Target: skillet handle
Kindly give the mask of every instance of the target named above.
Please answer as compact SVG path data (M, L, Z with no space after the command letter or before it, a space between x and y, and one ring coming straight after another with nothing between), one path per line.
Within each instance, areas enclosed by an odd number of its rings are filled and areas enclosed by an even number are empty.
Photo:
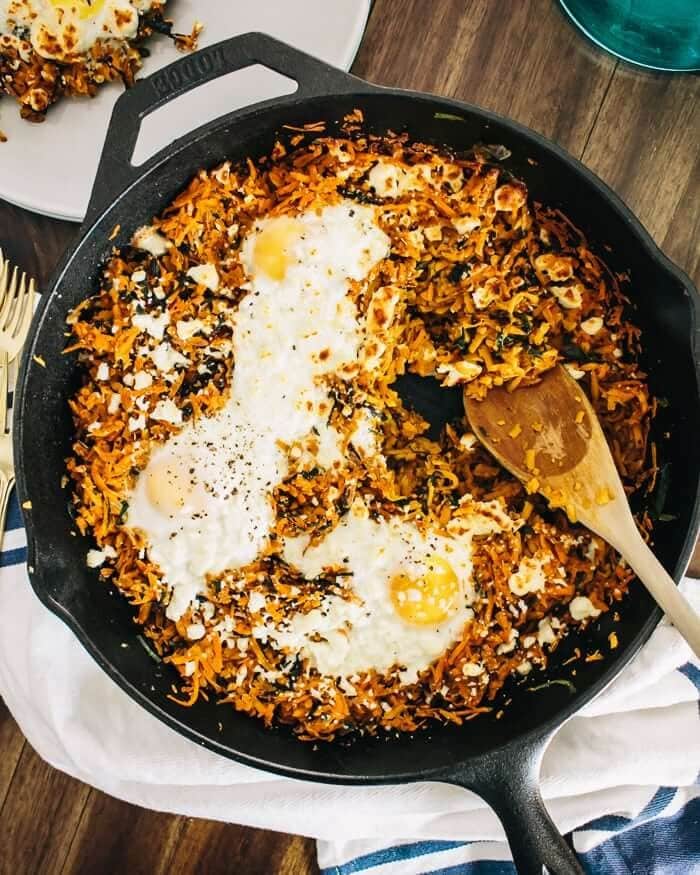
M143 119L155 110L207 82L258 63L297 82L298 88L293 94L244 107L229 114L226 118L231 119L255 112L273 102L277 105L289 104L311 97L332 94L369 92L377 88L289 45L263 33L251 32L215 44L185 57L142 79L119 97L113 110L85 220L85 227L92 225L104 208L109 205L117 194L127 189L146 168L163 162L170 149L159 152L137 170L131 162Z
M516 749L506 749L489 754L443 777L446 782L470 789L485 800L494 810L501 821L506 833L517 871L521 875L584 875L584 871L574 852L550 818L539 790L539 775L542 758L551 736L528 741Z

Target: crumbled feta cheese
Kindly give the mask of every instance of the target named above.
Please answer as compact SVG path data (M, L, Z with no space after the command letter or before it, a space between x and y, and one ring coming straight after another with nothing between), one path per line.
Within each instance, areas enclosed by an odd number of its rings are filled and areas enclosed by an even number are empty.
M102 362L98 367L96 375L96 379L99 381L105 381L109 379L110 375L110 370L108 365L106 362Z
M265 607L266 603L265 597L259 591L252 591L249 596L248 605L249 611L252 613L256 613L260 611Z
M357 690L350 681L346 678L342 677L339 683L339 687L344 693L350 697L353 697L357 696Z
M151 359L158 370L165 373L172 371L178 365L185 366L189 363L187 358L180 353L167 343L162 343L149 353Z
M525 676L531 672L533 666L530 660L526 659L517 666L516 670L520 675Z
M564 367L565 367L569 374L573 379L578 380L582 379L585 375L585 371L582 370L569 363L565 363Z
M459 442L462 449L469 452L473 450L478 443L478 439L474 433L467 432L461 436Z
M598 617L602 611L595 608L593 604L589 598L585 596L577 596L569 603L569 611L573 619L577 621L581 621L585 619Z
M524 648L528 648L532 647L536 640L535 636L529 635L522 639L522 644Z
M597 544L595 538L591 538L591 539L587 546L585 551L585 555L588 561L592 563L596 562L597 548Z
M442 227L439 225L434 225L425 228L423 232L425 237L428 241L435 242L441 240L443 235L442 232Z
M119 410L121 403L121 397L119 393L112 393L108 406L107 410L110 415L114 415Z
M501 644L496 648L496 653L499 655L510 653L515 649L517 643L516 639L519 637L519 633L517 629L511 629L509 639L508 641Z
M101 566L105 561L107 557L106 552L102 550L92 549L87 552L86 560L88 568L96 568Z
M220 280L216 267L210 263L200 265L196 265L188 270L187 276L194 280L198 285L202 285L214 292L218 290Z
M236 641L236 645L239 652L243 653L247 652L249 644L249 638L238 638Z
M437 373L446 375L442 381L442 385L446 387L451 387L463 383L470 382L480 375L482 371L482 366L474 362L464 360L453 363L445 363L438 366Z
M495 652L499 655L507 654L514 650L516 645L514 641L512 642L505 643L498 645Z
M194 674L196 667L196 661L186 661L184 668L184 673L186 677L190 677Z
M193 623L189 624L186 630L187 637L191 640L198 640L204 637L206 630L202 623Z
M480 225L479 219L469 216L464 216L453 219L452 223L459 235L462 236L466 235L477 229Z
M521 562L517 571L512 574L509 579L509 588L515 595L522 596L532 592L543 591L546 581L541 559L525 556Z
M210 621L214 616L216 610L214 604L206 600L201 606L201 612L203 617L206 621Z
M603 326L603 319L600 317L591 317L581 323L581 329L587 334L592 336L599 332Z
M368 175L368 183L379 197L397 196L417 188L415 173L411 173L406 169L386 161L379 161L370 171Z
M510 212L514 212L525 204L526 200L525 188L520 184L515 184L507 183L497 188L494 194L494 201L496 209L500 211Z
M165 399L158 402L150 415L151 419L162 421L177 425L181 424L183 420L182 412L171 399Z
M176 322L176 330L179 338L184 341L188 340L198 333L204 331L205 327L205 323L201 320L197 319L193 319L189 320Z
M153 379L151 375L144 371L138 371L133 378L133 388L140 391L150 387L153 383Z
M556 638L550 618L546 617L539 621L538 626L537 638L538 642L542 647L545 644L550 644L555 642Z
M99 421L94 421L88 426L87 430L89 433L93 433L97 431L102 427L102 423Z
M166 329L170 322L169 312L165 311L157 317L147 313L137 314L132 317L132 323L142 331L157 340L162 340Z
M549 288L556 298L561 307L567 309L577 309L581 307L583 298L583 287L577 283L567 286L550 286Z
M491 290L483 287L478 287L472 294L472 298L477 309L486 309L493 299L493 294Z
M554 253L545 253L535 258L535 265L538 271L542 272L551 280L559 282L563 282L570 279L574 276L574 263L573 259L567 256L561 256Z
M478 677L484 673L484 667L480 664L467 662L463 665L462 670L463 675L467 677Z
M128 425L129 431L133 432L144 429L146 426L146 420L144 415L140 414L139 416L129 418Z
M133 386L134 382L134 376L130 373L125 373L123 376L123 383L129 387Z
M159 256L163 255L172 247L172 243L152 226L143 226L136 231L132 239L132 246L143 251L145 251L154 256Z
M139 284L145 281L147 276L146 271L141 269L134 272L131 276L131 280L135 283Z

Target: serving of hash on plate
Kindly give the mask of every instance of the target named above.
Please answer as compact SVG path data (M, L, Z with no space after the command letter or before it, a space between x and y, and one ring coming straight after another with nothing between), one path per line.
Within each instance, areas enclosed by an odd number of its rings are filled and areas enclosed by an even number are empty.
M343 137L324 137L321 123L276 145L270 157L202 170L164 212L107 260L95 290L69 315L69 352L77 353L85 380L70 402L77 433L68 466L77 528L96 542L86 561L129 600L153 654L176 668L173 698L187 707L211 697L311 741L381 731L414 731L434 721L460 723L488 710L506 681L541 669L562 639L611 609L624 597L632 574L608 545L526 490L479 445L462 417L431 439L425 419L403 403L393 384L407 371L481 398L494 386L528 385L561 361L591 397L628 492L652 488L657 468L648 429L656 407L638 363L639 329L625 320L621 285L567 217L538 203L482 148L458 155L396 135L368 136L356 111Z
M22 116L30 121L41 122L50 106L65 96L94 96L101 85L117 79L131 86L148 50L144 45L155 31L171 35L177 47L183 50L194 50L201 25L195 25L190 35L172 35L172 24L164 17L167 0L0 0L0 98L4 94L18 101Z

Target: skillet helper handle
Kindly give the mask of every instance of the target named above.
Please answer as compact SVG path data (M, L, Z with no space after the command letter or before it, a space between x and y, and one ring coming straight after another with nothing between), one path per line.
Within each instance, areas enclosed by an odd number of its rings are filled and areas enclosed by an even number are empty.
M467 788L479 795L494 809L504 827L517 871L521 875L584 875L584 871L576 855L550 818L539 790L539 774L543 754L550 739L546 738L528 742L514 752L497 751L480 758L476 765L470 764L461 772L452 772L444 777L447 782Z
M126 189L148 166L157 164L164 160L163 152L158 153L137 170L131 163L143 119L152 112L180 96L210 81L255 64L260 64L298 82L298 88L293 94L273 99L276 105L290 104L311 97L335 93L366 92L374 88L365 82L266 34L251 31L207 47L179 60L140 80L120 96L113 110L85 222L88 227L118 193ZM232 112L227 119L252 112L268 102L264 101ZM191 132L183 130L183 135Z

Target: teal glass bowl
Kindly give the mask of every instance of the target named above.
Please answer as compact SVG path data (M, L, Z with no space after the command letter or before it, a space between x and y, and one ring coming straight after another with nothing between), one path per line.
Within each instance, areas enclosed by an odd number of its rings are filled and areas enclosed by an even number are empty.
M572 20L593 42L622 59L649 68L668 71L700 71L700 0L560 0L561 6Z

